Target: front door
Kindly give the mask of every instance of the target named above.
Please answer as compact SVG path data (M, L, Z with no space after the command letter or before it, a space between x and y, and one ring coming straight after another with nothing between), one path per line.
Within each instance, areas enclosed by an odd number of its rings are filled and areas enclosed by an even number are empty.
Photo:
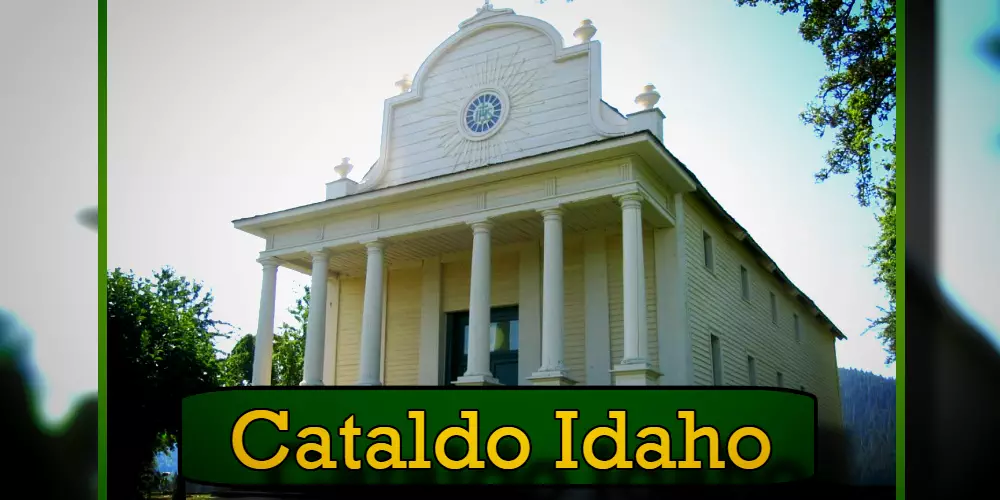
M502 385L518 386L518 306L511 306L491 309L490 342L490 370ZM445 373L445 384L449 385L466 372L467 366L469 326L469 316L467 311L448 314L447 346Z

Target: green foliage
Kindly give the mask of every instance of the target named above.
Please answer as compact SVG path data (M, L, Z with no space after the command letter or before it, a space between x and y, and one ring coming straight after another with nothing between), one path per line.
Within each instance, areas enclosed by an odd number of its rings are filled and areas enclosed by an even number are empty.
M251 384L252 380L255 339L254 335L244 335L237 342L231 350L229 354L220 361L221 367L220 384L226 387L247 386Z
M293 324L283 323L274 336L272 362L272 386L298 386L303 379L305 337L308 320L309 287L305 286L302 294L288 311L293 316ZM220 379L221 385L229 387L249 385L252 381L253 363L255 344L255 335L248 334L239 339L229 354L221 360L222 372Z
M296 299L295 305L288 309L294 320L294 324L283 323L275 336L272 376L272 385L281 386L288 386L299 385L303 379L303 373L305 342L305 338L308 320L308 307L310 296L309 286L305 286L302 297Z
M213 340L224 335L218 328L226 324L212 318L212 295L203 290L202 285L189 281L166 266L150 279L116 269L107 275L107 327L109 358L116 360L111 373L113 381L111 391L128 396L129 404L116 407L116 432L128 433L130 439L122 441L124 447L116 449L118 467L131 468L122 472L120 478L129 478L132 484L117 483L113 488L129 496L140 495L146 496L159 480L152 472L156 453L171 448L176 442L180 429L179 401L186 396L218 387L220 371Z
M820 183L833 175L854 173L855 177L855 197L861 206L877 205L881 235L873 248L872 265L876 270L875 282L885 285L889 306L881 317L871 321L870 330L875 328L887 352L887 363L895 360L895 204L896 0L735 0L738 6L774 5L781 14L802 14L799 31L804 40L820 47L829 70L821 80L816 98L800 116L804 123L813 127L820 138L828 131L836 131L833 147L827 152L824 166L814 175ZM887 136L881 132L891 129Z
M878 337L886 348L886 365L896 360L896 311L895 307L896 299L896 222L895 169L885 182L885 186L882 196L881 211L877 218L880 230L879 240L870 248L873 252L870 264L876 269L875 283L883 285L889 298L889 308L881 308L882 314L879 318L873 319L869 330L875 329L878 333Z
M896 400L896 390L895 381L869 372L855 369L841 368L839 372L844 425L849 437L849 444L852 481L857 484L894 484L896 459L895 454L896 437L895 432Z

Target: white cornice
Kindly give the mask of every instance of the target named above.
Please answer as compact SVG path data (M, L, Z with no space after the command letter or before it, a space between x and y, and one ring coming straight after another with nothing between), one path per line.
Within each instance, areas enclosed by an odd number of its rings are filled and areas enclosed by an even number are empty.
M649 165L661 169L662 177L680 191L690 191L696 188L695 181L687 173L684 167L649 133L635 133L627 136L608 139L482 168L468 170L458 173L362 193L276 212L233 221L235 228L260 237L267 237L267 228L313 218L418 196L427 196L439 191L480 184L503 176L522 175L527 170L535 172L558 168L583 161L589 162L629 155L638 155Z

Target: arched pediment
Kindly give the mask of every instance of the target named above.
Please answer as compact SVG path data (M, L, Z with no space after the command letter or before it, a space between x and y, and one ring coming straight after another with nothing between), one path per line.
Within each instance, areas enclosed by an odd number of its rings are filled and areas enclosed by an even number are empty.
M509 15L492 16L476 21L476 16L465 22L474 21L471 25L466 25L443 42L425 59L415 74L411 91L416 98L420 96L427 76L433 72L436 63L446 54L465 40L474 38L485 31L503 28L512 28L528 30L538 33L548 38L552 49L552 57L554 61L566 56L563 37L553 26L536 18L516 15L509 8L493 12L509 12Z
M593 40L565 48L563 38L553 26L536 18L517 15L510 9L494 9L487 5L474 16L461 23L458 31L441 43L424 61L415 74L409 90L386 100L383 118L382 146L379 160L364 178L361 189L367 190L395 185L502 162L588 142L607 136L626 133L622 123L607 123L601 111L600 82L600 43Z

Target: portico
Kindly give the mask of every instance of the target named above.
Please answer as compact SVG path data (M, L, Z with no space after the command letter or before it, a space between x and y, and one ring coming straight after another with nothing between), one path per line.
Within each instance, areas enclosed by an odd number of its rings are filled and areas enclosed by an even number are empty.
M595 380L618 384L659 383L657 352L650 352L646 278L657 279L656 269L647 269L643 251L655 231L675 231L674 196L665 196L642 181L655 173L646 166L642 156L656 151L642 146L648 139L639 134L615 146L607 143L591 157L593 161L547 163L545 159L509 166L506 172L471 172L424 186L411 186L357 209L353 207L361 198L381 198L379 192L364 193L308 207L315 213L279 214L287 230L273 232L260 259L263 273L254 385L269 385L274 309L274 284L277 266L311 274L312 286L303 385L339 384L380 385L385 383L386 340L398 335L386 321L388 288L407 286L386 278L396 269L421 269L421 289L404 291L420 303L418 363L420 384L493 385L501 383L490 369L492 289L495 271L494 254L517 261L517 294L502 298L504 306L518 306L518 384L565 385L585 383L586 376L572 376L565 360L567 291L572 293L570 308L583 309L587 286L603 288L595 293L608 295L608 286L619 286L622 303L620 322L622 357L612 360L611 318L590 313L583 321L585 357L607 360L602 368L612 375ZM452 380L442 380L446 309L440 301L442 263L469 267L465 308L469 316L466 370ZM327 292L349 277L364 280L356 361L336 353L338 330L346 316L359 314L329 300ZM607 239L619 241L621 283L607 283ZM566 285L566 272L584 271L584 294ZM353 378L323 376L335 372L338 361L358 366ZM587 258L586 238L601 240L589 252L604 258L584 267L579 257ZM573 253L574 266L566 267L566 253ZM269 222L257 220L255 225L265 232ZM462 185L468 183L483 186L471 192ZM327 321L328 312L341 321ZM616 152L617 159L601 159ZM600 271L590 276L586 267ZM667 280L665 268L658 275Z

